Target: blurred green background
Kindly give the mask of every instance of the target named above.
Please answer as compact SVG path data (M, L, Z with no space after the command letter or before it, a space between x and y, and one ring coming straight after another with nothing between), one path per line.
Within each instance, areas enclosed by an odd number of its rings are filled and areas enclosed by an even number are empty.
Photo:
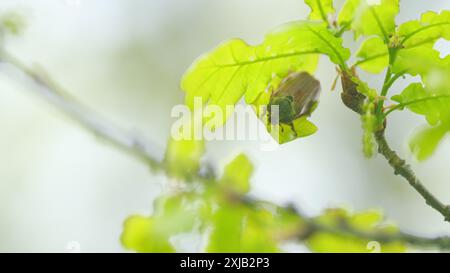
M252 43L258 43L267 31L284 22L305 18L309 11L301 0L133 0L0 0L0 12L17 11L26 19L28 27L21 36L7 40L6 49L28 64L39 63L60 83L84 103L122 127L131 129L159 145L161 156L170 132L172 106L183 102L183 94L179 88L179 78L196 57L228 38L241 37ZM82 251L123 252L119 239L124 218L135 213L150 214L154 197L165 191L165 176L151 174L147 167L117 150L101 143L31 92L28 85L16 73L5 73L5 66L0 66L0 251L64 252L72 241L78 242ZM361 151L361 132L359 118L341 105L338 91L329 91L336 73L333 66L324 58L317 74L323 88L320 107L311 119L320 127L316 135L287 144L273 152L261 151L259 142L226 141L209 143L207 158L219 167L239 152L246 152L256 165L252 194L282 204L293 202L311 215L319 213L323 208L343 205L356 210L379 207L404 230L422 235L449 234L449 228L440 215L425 205L420 196L399 177L395 177L385 161L378 157L372 160L365 160ZM450 203L450 173L448 169L450 158L450 138L446 139L433 157L424 163L415 163L405 143L417 126L426 122L420 117L404 112L393 115L386 133L394 146L411 161L419 176L438 197ZM450 2L446 0L424 1L402 1L399 22L414 19L427 10L450 9ZM199 241L193 237L180 243L185 250L197 250ZM439 41L438 46L444 56L449 53L450 45ZM373 87L380 87L380 78L372 76L369 81ZM302 246L294 245L286 247L291 251L307 251ZM345 36L347 45L355 50L351 36ZM400 81L396 86L399 92L409 81Z

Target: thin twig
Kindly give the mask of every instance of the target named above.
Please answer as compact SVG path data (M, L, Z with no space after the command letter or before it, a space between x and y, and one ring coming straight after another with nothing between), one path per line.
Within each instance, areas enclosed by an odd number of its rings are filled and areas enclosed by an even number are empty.
M28 67L16 58L2 50L0 57L0 61L7 64L23 74L38 87L33 89L35 93L60 110L70 118L98 137L111 144L117 148L126 152L143 161L155 170L161 169L161 165L160 161L156 159L155 155L160 153L156 145L142 139L133 134L120 129L88 108L83 106L68 94L62 87L57 84L40 68L39 72Z
M411 186L425 199L426 204L433 208L439 212L444 216L445 221L450 222L450 207L441 202L438 198L433 195L419 180L406 162L398 156L396 152L392 150L388 144L384 134L384 130L376 133L375 137L378 144L378 152L385 157L388 162L392 167L396 175L399 175L406 179Z
M406 162L398 156L396 152L391 149L385 137L384 132L387 125L383 124L383 127L375 133L375 138L378 145L378 152L385 157L388 162L394 170L395 174L401 176L406 179L411 186L423 197L428 205L440 213L444 217L445 221L450 221L450 207L446 205L431 193L419 180ZM361 93L355 94L356 87L357 83L343 81L342 84L343 88L342 97L345 105L350 109L359 114L362 114L361 103ZM389 79L389 76L385 77Z

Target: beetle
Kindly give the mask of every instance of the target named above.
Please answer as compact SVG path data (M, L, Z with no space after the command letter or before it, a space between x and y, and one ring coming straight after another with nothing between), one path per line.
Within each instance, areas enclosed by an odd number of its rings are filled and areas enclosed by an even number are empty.
M276 90L275 89L271 95L268 107L268 122L273 125L280 124L285 124L290 125L295 135L297 135L293 122L297 119L303 116L309 116L314 111L318 101L321 89L321 86L319 81L307 72L293 72L283 79ZM278 115L271 116L274 105L278 107Z

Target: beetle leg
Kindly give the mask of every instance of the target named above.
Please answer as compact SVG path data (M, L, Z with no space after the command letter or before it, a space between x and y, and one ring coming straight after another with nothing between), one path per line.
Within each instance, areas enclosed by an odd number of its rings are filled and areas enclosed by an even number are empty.
M290 122L289 125L294 133L295 138L298 138L298 135L295 129L294 123L292 122Z

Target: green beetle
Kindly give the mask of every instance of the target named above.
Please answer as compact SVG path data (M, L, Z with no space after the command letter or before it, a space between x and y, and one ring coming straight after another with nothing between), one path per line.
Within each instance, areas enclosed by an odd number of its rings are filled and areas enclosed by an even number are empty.
M314 110L317 104L321 89L320 82L307 72L293 72L281 81L278 88L272 93L268 107L269 121L272 125L281 124L289 124L296 135L293 123L296 119L302 116L310 115ZM272 111L274 106L278 106L278 117L272 117Z

